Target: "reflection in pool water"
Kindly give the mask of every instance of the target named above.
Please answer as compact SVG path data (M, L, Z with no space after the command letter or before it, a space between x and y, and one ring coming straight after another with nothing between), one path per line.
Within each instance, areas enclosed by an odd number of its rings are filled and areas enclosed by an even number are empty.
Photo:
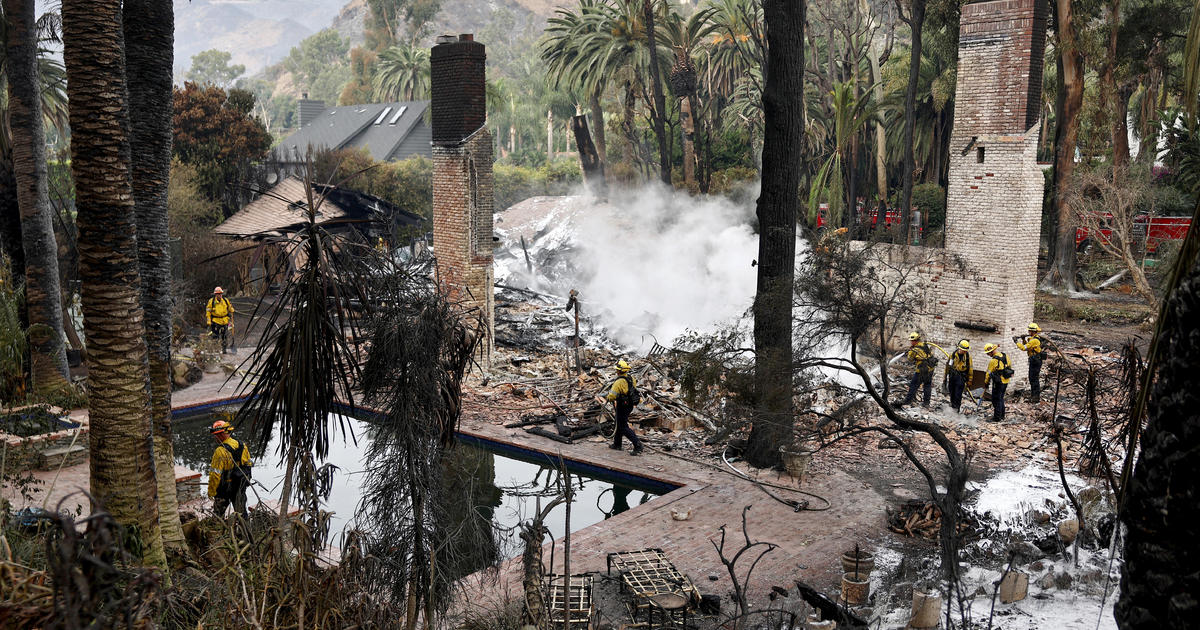
M558 471L548 466L507 456L470 444L460 443L445 454L443 479L447 496L464 498L449 505L447 517L452 523L447 531L494 531L493 539L470 541L469 566L458 567L455 573L464 575L485 565L497 557L513 557L522 551L516 525L532 515L539 496L543 505L556 495ZM333 512L331 529L335 535L351 523L359 501L366 466L363 461L367 448L370 424L360 419L346 418L351 434L333 436L326 462L338 467L326 509ZM619 514L645 502L657 495L655 491L573 474L576 481L575 500L571 512L571 527L573 531ZM174 423L176 463L206 473L216 443L207 430L216 417L207 415L178 420ZM253 471L254 490L249 493L249 504L254 505L259 499L277 499L283 474L282 463L273 442L256 461ZM559 504L547 519L546 525L554 539L565 535L565 506ZM481 519L492 527L470 527L467 519ZM253 452L260 452L259 445L249 444Z

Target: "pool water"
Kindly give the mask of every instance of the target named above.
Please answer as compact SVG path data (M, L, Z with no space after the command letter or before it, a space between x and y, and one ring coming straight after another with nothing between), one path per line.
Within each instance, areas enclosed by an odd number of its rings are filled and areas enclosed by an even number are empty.
M516 526L533 515L539 498L543 506L556 496L558 471L548 461L533 454L497 453L490 444L472 440L470 444L461 441L444 455L446 469L444 475L447 496L463 498L453 518L469 518L474 515L491 520L495 537L496 552L502 557L513 557L521 552L521 544ZM367 448L369 421L346 417L347 424L356 439L336 433L331 439L327 462L337 466L332 491L325 509L333 512L331 530L337 535L351 523L361 495L360 488L366 473L363 461ZM635 487L627 480L602 479L603 474L580 475L572 471L576 497L571 507L571 530L575 531L645 503L666 490L660 486ZM206 483L209 463L217 444L207 430L213 421L228 416L217 414L176 419L173 427L176 463L205 474ZM254 487L248 494L248 503L253 506L260 499L277 499L284 471L282 460L271 442L253 469ZM555 540L566 534L565 505L559 505L550 513L545 523ZM257 445L250 443L252 452L258 451ZM235 430L234 438L242 438Z

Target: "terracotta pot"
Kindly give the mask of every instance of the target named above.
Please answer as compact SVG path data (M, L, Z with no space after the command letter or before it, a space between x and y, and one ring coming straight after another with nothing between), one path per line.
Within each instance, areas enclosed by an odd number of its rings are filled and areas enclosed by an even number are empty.
M784 467L790 476L797 478L801 478L805 475L813 454L809 451L796 449L796 450L789 449L785 447L780 447L779 450Z
M937 628L941 616L942 597L938 592L928 592L915 588L913 594L912 615L910 620L909 627L918 629Z
M841 589L842 601L851 606L856 606L865 604L869 595L869 575L865 573L858 573L848 572L843 574L841 585Z
M875 566L875 560L873 554L864 550L859 549L856 566L855 550L851 549L841 556L841 564L844 573L851 573L856 572L866 574L870 574Z

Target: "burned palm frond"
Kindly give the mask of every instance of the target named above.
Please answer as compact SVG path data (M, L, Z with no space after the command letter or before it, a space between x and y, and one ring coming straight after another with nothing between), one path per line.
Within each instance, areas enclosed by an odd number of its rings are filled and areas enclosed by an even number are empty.
M381 413L373 425L366 459L369 465L356 518L365 532L363 545L370 557L362 564L374 579L373 593L380 599L408 606L407 625L414 625L417 615L443 609L457 575L457 556L495 544L488 520L472 513L452 522L463 497L449 490L444 465L453 442L462 406L460 385L484 334L479 314L465 312L426 276L414 274L411 268L397 266L376 277L373 287L375 309L365 316L365 330L370 349L362 371L361 389L364 402Z
M361 366L356 341L361 335L359 321L350 310L351 301L370 302L369 277L379 256L375 250L347 234L329 233L316 219L321 200L309 185L308 219L296 232L275 239L275 244L297 261L295 271L274 278L283 288L270 304L261 299L251 316L252 320L262 315L266 320L263 335L247 366L254 378L244 381L241 393L250 399L237 413L237 422L248 424L262 450L276 432L286 468L281 500L281 513L285 513L291 497L297 463L307 452L318 461L326 458L331 438L339 431L343 437L351 434L343 416L337 414L342 401L352 402Z
M85 527L81 533L73 517L61 509L68 496L59 505L59 512L44 517L48 526L45 538L48 571L53 590L53 609L44 621L45 627L69 628L111 627L122 623L130 628L144 623L156 616L160 602L160 576L155 570L136 566L140 563L126 548L125 539L136 540L136 535L123 529L110 514L93 501L91 515L79 522Z

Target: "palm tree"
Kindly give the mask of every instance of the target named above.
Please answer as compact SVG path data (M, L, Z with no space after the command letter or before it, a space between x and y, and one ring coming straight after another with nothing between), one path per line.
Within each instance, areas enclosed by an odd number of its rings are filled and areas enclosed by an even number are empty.
M411 101L428 97L430 86L430 50L412 45L395 45L381 52L378 57L373 83L374 97L381 101Z
M635 101L639 92L643 101L650 105L652 88L646 81L650 74L650 58L643 0L581 0L575 10L559 9L548 23L547 34L541 45L541 56L548 66L548 73L555 85L562 83L580 86L590 96L599 89L611 82L624 86L625 119L623 124L631 149L630 162L640 142L634 135L633 113ZM659 29L655 29L656 44L669 45ZM669 72L665 57L657 70L662 73Z
M133 193L130 184L130 157L123 35L121 28L121 0L64 0L62 8L71 131L72 171L76 186L79 261L85 333L88 345L91 493L140 542L143 561L150 565L166 566L159 523L157 488L147 390L147 350L141 303Z
M13 167L16 182L25 265L25 293L29 327L32 381L35 391L60 390L67 386L69 376L63 341L63 315L56 244L48 195L44 124L38 77L38 37L33 0L4 0L4 12L8 25L6 69L9 99L8 105Z
M153 428L155 461L163 542L170 549L186 549L179 515L175 485L171 401L171 353L173 305L171 287L171 262L168 245L167 191L171 160L172 122L173 7L170 0L125 0L124 9L125 60L129 83L130 108L140 113L130 125L132 182L136 216L139 271L141 278L141 303L144 310L149 373L151 422Z
M828 199L830 225L843 225L844 210L854 207L855 197L852 175L856 164L855 155L860 133L875 119L876 108L868 92L863 96L856 95L857 84L852 80L835 84L831 99L833 114L831 139L833 144L820 169L811 184L808 200L808 219L810 226L815 227L818 208L821 199Z
M675 53L675 64L672 68L669 79L672 92L680 101L680 119L683 136L684 179L690 190L696 183L695 168L697 162L695 152L695 117L701 112L697 98L699 79L694 55L702 48L716 26L710 19L715 10L710 7L694 12L685 20L675 12L669 13L661 23L661 29Z
M578 11L573 11L559 8L548 21L539 56L546 62L546 75L555 88L565 85L572 87L588 95L597 150L602 165L606 160L607 147L601 98L608 84L608 75L600 68L581 62L581 35L587 31L584 25L588 15L599 11L597 0L579 0Z

